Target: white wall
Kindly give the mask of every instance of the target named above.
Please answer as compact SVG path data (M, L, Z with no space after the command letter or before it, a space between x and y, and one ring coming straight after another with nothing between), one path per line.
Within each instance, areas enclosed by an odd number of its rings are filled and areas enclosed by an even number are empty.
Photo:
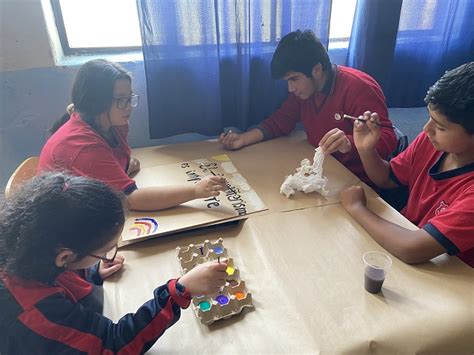
M40 0L0 0L0 61L1 71L8 71L33 68L50 67L54 65L53 56L52 56L44 17Z

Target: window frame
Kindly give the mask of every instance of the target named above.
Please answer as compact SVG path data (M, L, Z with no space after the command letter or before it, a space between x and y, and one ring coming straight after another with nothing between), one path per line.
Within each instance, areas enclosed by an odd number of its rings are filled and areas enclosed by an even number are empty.
M68 41L66 29L60 3L60 0L50 0L51 5L58 34L61 46L64 56L85 55L110 54L121 54L134 52L143 50L141 46L133 46L111 47L85 47L71 48Z

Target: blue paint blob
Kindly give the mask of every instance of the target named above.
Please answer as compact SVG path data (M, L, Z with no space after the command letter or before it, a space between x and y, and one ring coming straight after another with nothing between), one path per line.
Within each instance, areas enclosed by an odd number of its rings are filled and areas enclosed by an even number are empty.
M212 250L217 254L222 254L224 250L224 248L219 246L216 247Z

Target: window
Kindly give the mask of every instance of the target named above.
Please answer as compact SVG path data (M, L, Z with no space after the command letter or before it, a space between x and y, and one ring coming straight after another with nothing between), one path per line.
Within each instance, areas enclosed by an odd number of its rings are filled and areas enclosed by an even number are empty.
M67 55L98 52L121 52L140 49L141 39L137 10L135 0L51 0L57 26L64 54Z
M141 39L136 0L51 0L62 48L65 55L123 52L135 50L139 50L141 45ZM356 0L332 0L332 6L330 32L330 48L343 48L347 46L351 31ZM202 44L202 38L206 36L197 32L196 27L186 21L186 16L183 16L183 21L178 27L182 29L182 38L180 42L190 46ZM271 2L263 0L260 9L256 10L261 16L270 18L270 10ZM259 41L271 41L268 25L252 40ZM212 40L212 36L208 40Z
M358 0L333 0L332 3L329 39L329 48L341 48L348 47L348 42L351 35L353 21L355 12L356 2Z

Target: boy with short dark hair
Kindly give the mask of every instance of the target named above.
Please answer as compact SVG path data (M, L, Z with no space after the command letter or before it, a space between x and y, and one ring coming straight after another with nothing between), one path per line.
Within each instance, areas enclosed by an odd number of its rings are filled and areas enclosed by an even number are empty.
M407 263L415 263L424 262L446 252L450 255L455 255L474 268L474 62L470 62L445 73L429 90L425 99L430 116L421 133L407 149L389 162L381 158L374 148L380 136L378 114L367 112L363 114L368 123L357 121L354 126L354 141L367 174L378 187L385 188L394 188L401 185L408 186L409 192L408 204L402 212L410 221L419 226L419 230L411 231L382 219L367 209L364 191L358 187L352 187L340 193L342 204L355 220L363 226L372 237L384 248Z
M381 128L381 138L376 147L381 156L388 157L396 148L396 138L390 122L384 96L380 87L374 79L367 74L355 69L331 64L328 54L320 40L310 31L298 31L290 33L282 38L272 58L271 69L273 78L286 80L288 84L289 96L279 109L266 119L256 128L241 134L234 133L222 134L218 140L228 149L239 149L247 145L289 134L300 120L306 131L309 143L315 146L320 146L325 154L332 154L351 171L365 181L370 183L353 143L352 132L353 122L348 120L335 121L335 113L358 116L367 110L379 112L380 118L387 127Z

